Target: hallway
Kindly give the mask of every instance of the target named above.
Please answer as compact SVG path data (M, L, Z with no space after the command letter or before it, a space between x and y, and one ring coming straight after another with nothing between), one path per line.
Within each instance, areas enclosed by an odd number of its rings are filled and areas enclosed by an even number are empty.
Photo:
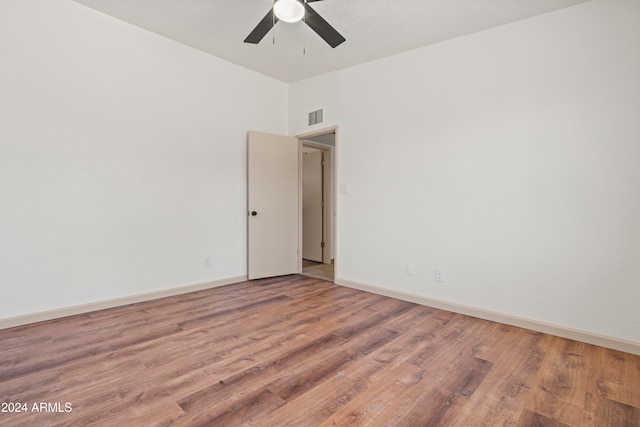
M303 265L302 274L316 278L323 279L332 282L334 281L334 263L328 264L306 260L303 259Z

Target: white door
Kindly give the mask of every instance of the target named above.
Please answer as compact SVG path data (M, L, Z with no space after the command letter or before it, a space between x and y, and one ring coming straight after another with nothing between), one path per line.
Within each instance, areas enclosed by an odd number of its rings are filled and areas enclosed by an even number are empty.
M323 234L323 207L322 202L323 198L322 151L317 150L303 153L303 188L302 192L303 196L302 212L303 230L303 258L309 260L319 262L323 262L323 248L322 244Z
M299 190L298 177L299 159L297 138L250 131L248 137L248 279L253 279L298 273L298 200Z

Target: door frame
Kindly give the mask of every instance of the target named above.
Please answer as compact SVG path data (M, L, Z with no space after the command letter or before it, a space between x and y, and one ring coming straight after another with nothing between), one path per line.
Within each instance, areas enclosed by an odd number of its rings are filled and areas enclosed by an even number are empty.
M324 235L325 242L327 242L327 237L330 239L334 250L333 256L334 262L334 281L337 276L338 250L337 240L338 234L338 209L339 205L337 196L338 184L338 161L339 127L337 125L296 135L298 139L299 145L299 167L298 180L299 194L298 215L299 219L298 224L298 247L302 248L302 238L303 234L302 221L302 145L308 145L328 151L333 149L333 167L334 173L331 187L333 191L333 197L331 201L331 210L334 212L329 212L329 216L335 213L332 230L325 232L331 234L330 236ZM332 147L322 144L317 143L315 144L311 141L305 141L310 138L330 133L334 133L334 146ZM325 245L325 251L323 251L323 256L328 253L327 259L331 260L331 245ZM300 248L298 260L298 270L302 273L302 250ZM330 163L332 159L329 158L328 162L325 162L327 168L330 172L331 167ZM325 186L325 192L329 191L329 186ZM331 219L327 214L324 220ZM328 178L327 174L325 174L325 183Z

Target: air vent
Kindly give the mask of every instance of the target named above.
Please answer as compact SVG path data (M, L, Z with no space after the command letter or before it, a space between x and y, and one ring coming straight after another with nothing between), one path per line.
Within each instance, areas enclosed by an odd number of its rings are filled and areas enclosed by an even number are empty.
M323 122L323 109L319 109L308 114L308 125L311 126Z

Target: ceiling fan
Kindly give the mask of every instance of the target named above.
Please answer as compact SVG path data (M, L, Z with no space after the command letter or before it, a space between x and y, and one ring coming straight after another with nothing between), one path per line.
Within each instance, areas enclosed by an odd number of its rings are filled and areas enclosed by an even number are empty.
M258 44L277 22L281 20L285 22L297 22L304 19L305 23L333 48L344 42L345 38L341 35L325 20L314 10L307 4L309 3L323 0L276 0L273 7L257 25L244 41L246 43Z

